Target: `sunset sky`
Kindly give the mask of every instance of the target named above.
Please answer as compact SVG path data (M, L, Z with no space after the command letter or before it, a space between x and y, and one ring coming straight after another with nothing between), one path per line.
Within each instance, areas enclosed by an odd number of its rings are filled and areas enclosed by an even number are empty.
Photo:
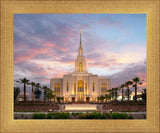
M120 85L126 81L130 80L136 76L140 77L142 79L146 80L146 14L15 14L14 17L14 81L25 77L31 81L35 82L39 82L42 86L46 85L50 88L50 79L56 77L61 77L65 74L70 73L74 71L74 62L77 57L80 37L80 29L82 32L82 42L83 52L86 59L87 65L87 72L97 74L100 76L104 76L111 79L111 86L116 87ZM144 82L142 86L139 87L139 91L146 87L146 82ZM32 88L28 86L27 92L30 93ZM20 86L16 83L15 81L15 86Z

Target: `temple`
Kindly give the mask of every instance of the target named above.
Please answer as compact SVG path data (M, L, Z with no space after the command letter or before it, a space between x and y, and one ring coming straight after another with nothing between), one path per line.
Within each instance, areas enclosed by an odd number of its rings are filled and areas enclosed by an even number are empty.
M83 54L83 51L81 39L81 30L80 32L80 42L78 51L78 55L75 61L75 71L66 75L63 76L63 78L56 78L51 79L50 84L51 89L54 91L57 96L60 96L64 97L64 101L75 102L86 102L97 101L97 97L101 95L103 95L107 93L107 89L109 89L111 88L111 84L110 79L109 79L105 77L97 77L99 76L91 73L88 73L86 69L86 62L85 58Z

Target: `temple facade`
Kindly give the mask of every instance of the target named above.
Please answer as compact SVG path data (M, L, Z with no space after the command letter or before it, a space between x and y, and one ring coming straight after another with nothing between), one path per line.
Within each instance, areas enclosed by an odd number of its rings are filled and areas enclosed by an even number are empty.
M97 101L97 97L99 96L107 93L107 90L111 88L111 84L110 79L109 79L105 77L100 77L97 75L90 73L87 72L86 66L86 62L85 58L83 54L83 50L81 42L81 31L80 34L80 42L78 51L78 55L75 61L75 71L66 75L63 76L63 78L56 78L51 79L50 84L51 89L54 91L57 96L62 96L64 97L64 101L77 102L78 102L85 101L83 102Z

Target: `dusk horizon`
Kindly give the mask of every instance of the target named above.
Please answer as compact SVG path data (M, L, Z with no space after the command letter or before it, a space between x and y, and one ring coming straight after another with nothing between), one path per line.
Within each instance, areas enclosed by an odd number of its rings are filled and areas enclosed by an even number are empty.
M89 73L97 74L99 76L106 77L111 79L111 88L117 87L126 82L136 77L144 80L143 84L138 87L138 94L146 87L146 14L15 14L14 17L14 86L22 86L15 82L25 77L31 81L39 83L43 86L47 85L50 88L50 79L56 77L63 77L63 75L74 72L75 61L78 54L78 50L80 42L80 29L82 32L82 40L83 54L86 60L86 68ZM27 93L31 95L31 86L28 86ZM23 92L23 87L21 87L21 92ZM131 89L134 94L134 88Z

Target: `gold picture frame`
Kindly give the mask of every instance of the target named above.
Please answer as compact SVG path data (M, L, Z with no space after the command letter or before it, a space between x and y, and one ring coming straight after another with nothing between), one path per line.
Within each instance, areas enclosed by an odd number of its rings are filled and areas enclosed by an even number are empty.
M102 0L95 0L91 1L83 0L72 0L64 1L58 0L53 1L49 0L49 1L41 0L37 1L25 0L1 0L1 46L0 53L1 57L0 86L0 96L1 100L0 113L1 111L0 120L0 131L3 133L17 133L46 132L153 132L160 132L159 125L160 95L160 66L160 42L159 38L160 36L159 32L160 1L158 0L110 0L106 1ZM13 75L14 67L14 46L13 42L14 38L13 31L13 21L15 13L19 14L36 13L100 13L129 14L142 13L147 14L147 80L147 118L142 120L76 120L14 120L13 115L14 110L13 103L13 93L14 79Z

